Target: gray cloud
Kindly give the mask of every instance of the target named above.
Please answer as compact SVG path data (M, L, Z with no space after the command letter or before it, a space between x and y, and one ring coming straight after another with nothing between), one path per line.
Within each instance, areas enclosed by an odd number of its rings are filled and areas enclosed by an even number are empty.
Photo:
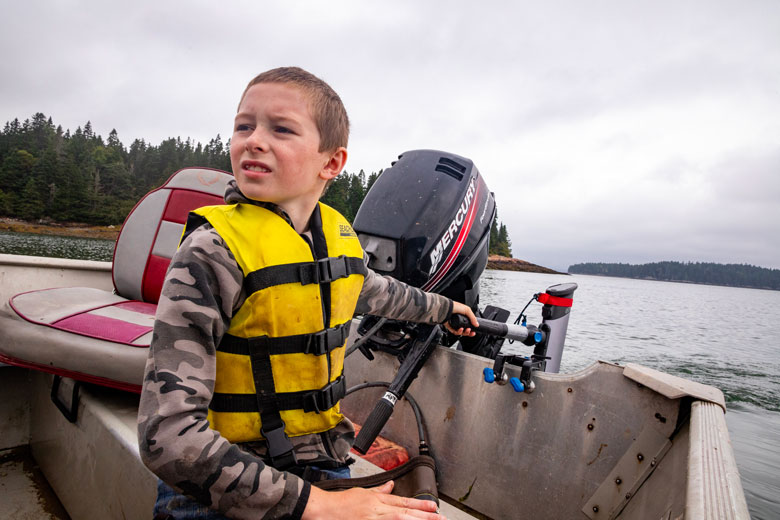
M275 66L294 64L307 68L333 85L345 101L353 122L348 171L378 171L407 149L440 148L472 158L497 196L500 218L509 228L515 256L561 269L580 261L629 261L684 260L747 263L780 268L780 141L780 30L780 4L770 1L553 2L542 5L498 1L475 4L467 2L272 2L234 1L223 4L177 1L116 4L95 1L17 2L2 0L4 17L0 23L0 122L43 112L71 131L88 120L104 137L114 127L125 144L139 137L155 143L169 136L191 137L204 143L218 133L227 139L238 97L252 75Z

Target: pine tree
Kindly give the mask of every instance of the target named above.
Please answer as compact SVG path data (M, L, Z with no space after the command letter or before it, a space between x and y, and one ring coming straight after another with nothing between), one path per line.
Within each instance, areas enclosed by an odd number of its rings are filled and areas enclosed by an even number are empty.
M489 254L494 255L498 255L506 257L512 257L511 244L505 224L501 223L499 224L496 211L491 226L490 233Z
M26 150L22 149L18 150L13 150L5 156L0 171L0 189L2 189L7 193L20 193L31 174L36 161L35 156Z
M374 184L381 174L383 170L381 170L377 173L378 172L373 172L368 176L366 188L366 193L368 193Z
M511 248L511 243L509 239L507 229L505 224L501 223L498 234L498 247L499 251L498 254L502 256L508 257L512 257Z
M347 202L347 211L344 215L351 223L354 219L361 204L365 196L365 174L362 169L358 174L350 176L350 179Z
M335 178L321 198L322 202L334 208L342 214L346 216L349 211L349 207L348 203L349 199L350 176L345 172Z
M17 203L15 210L19 217L26 220L32 220L40 218L43 214L43 202L40 197L40 190L38 184L34 178L30 177L25 186Z

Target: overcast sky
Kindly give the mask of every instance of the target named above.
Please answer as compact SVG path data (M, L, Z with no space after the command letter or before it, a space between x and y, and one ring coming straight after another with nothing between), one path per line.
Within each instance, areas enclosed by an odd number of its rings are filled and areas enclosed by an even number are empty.
M515 257L559 269L587 261L644 263L665 260L746 263L780 269L780 4L777 0L497 2L417 1L150 1L117 2L0 0L0 123L42 112L71 132L89 120L104 138L115 127L125 146L140 137L153 144L173 135L205 142L219 134L227 141L238 99L248 80L261 70L296 64L327 80L341 96L353 122L347 171L379 171L405 150L428 148L447 150L472 159L496 196L500 220L507 224Z

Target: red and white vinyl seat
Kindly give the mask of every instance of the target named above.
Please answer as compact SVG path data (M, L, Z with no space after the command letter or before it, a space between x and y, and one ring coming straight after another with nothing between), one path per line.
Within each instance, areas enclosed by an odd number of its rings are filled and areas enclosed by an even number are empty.
M139 392L151 337L156 306L169 263L177 248L188 213L193 209L207 205L221 204L226 186L232 175L218 170L199 168L185 168L173 174L163 186L150 192L137 203L126 219L116 243L112 267L114 292L85 287L73 287L36 290L14 295L1 310L4 320L3 340L0 344L0 362L41 370L83 381Z

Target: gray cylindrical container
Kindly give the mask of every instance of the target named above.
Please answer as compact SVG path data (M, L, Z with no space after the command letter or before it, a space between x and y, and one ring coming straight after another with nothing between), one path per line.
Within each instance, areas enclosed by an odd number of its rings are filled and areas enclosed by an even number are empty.
M565 283L551 286L546 290L545 294L539 296L539 301L543 303L542 315L543 319L541 329L547 334L545 355L549 357L545 366L544 372L558 373L561 361L571 308L571 302L573 294L578 287L576 283Z

